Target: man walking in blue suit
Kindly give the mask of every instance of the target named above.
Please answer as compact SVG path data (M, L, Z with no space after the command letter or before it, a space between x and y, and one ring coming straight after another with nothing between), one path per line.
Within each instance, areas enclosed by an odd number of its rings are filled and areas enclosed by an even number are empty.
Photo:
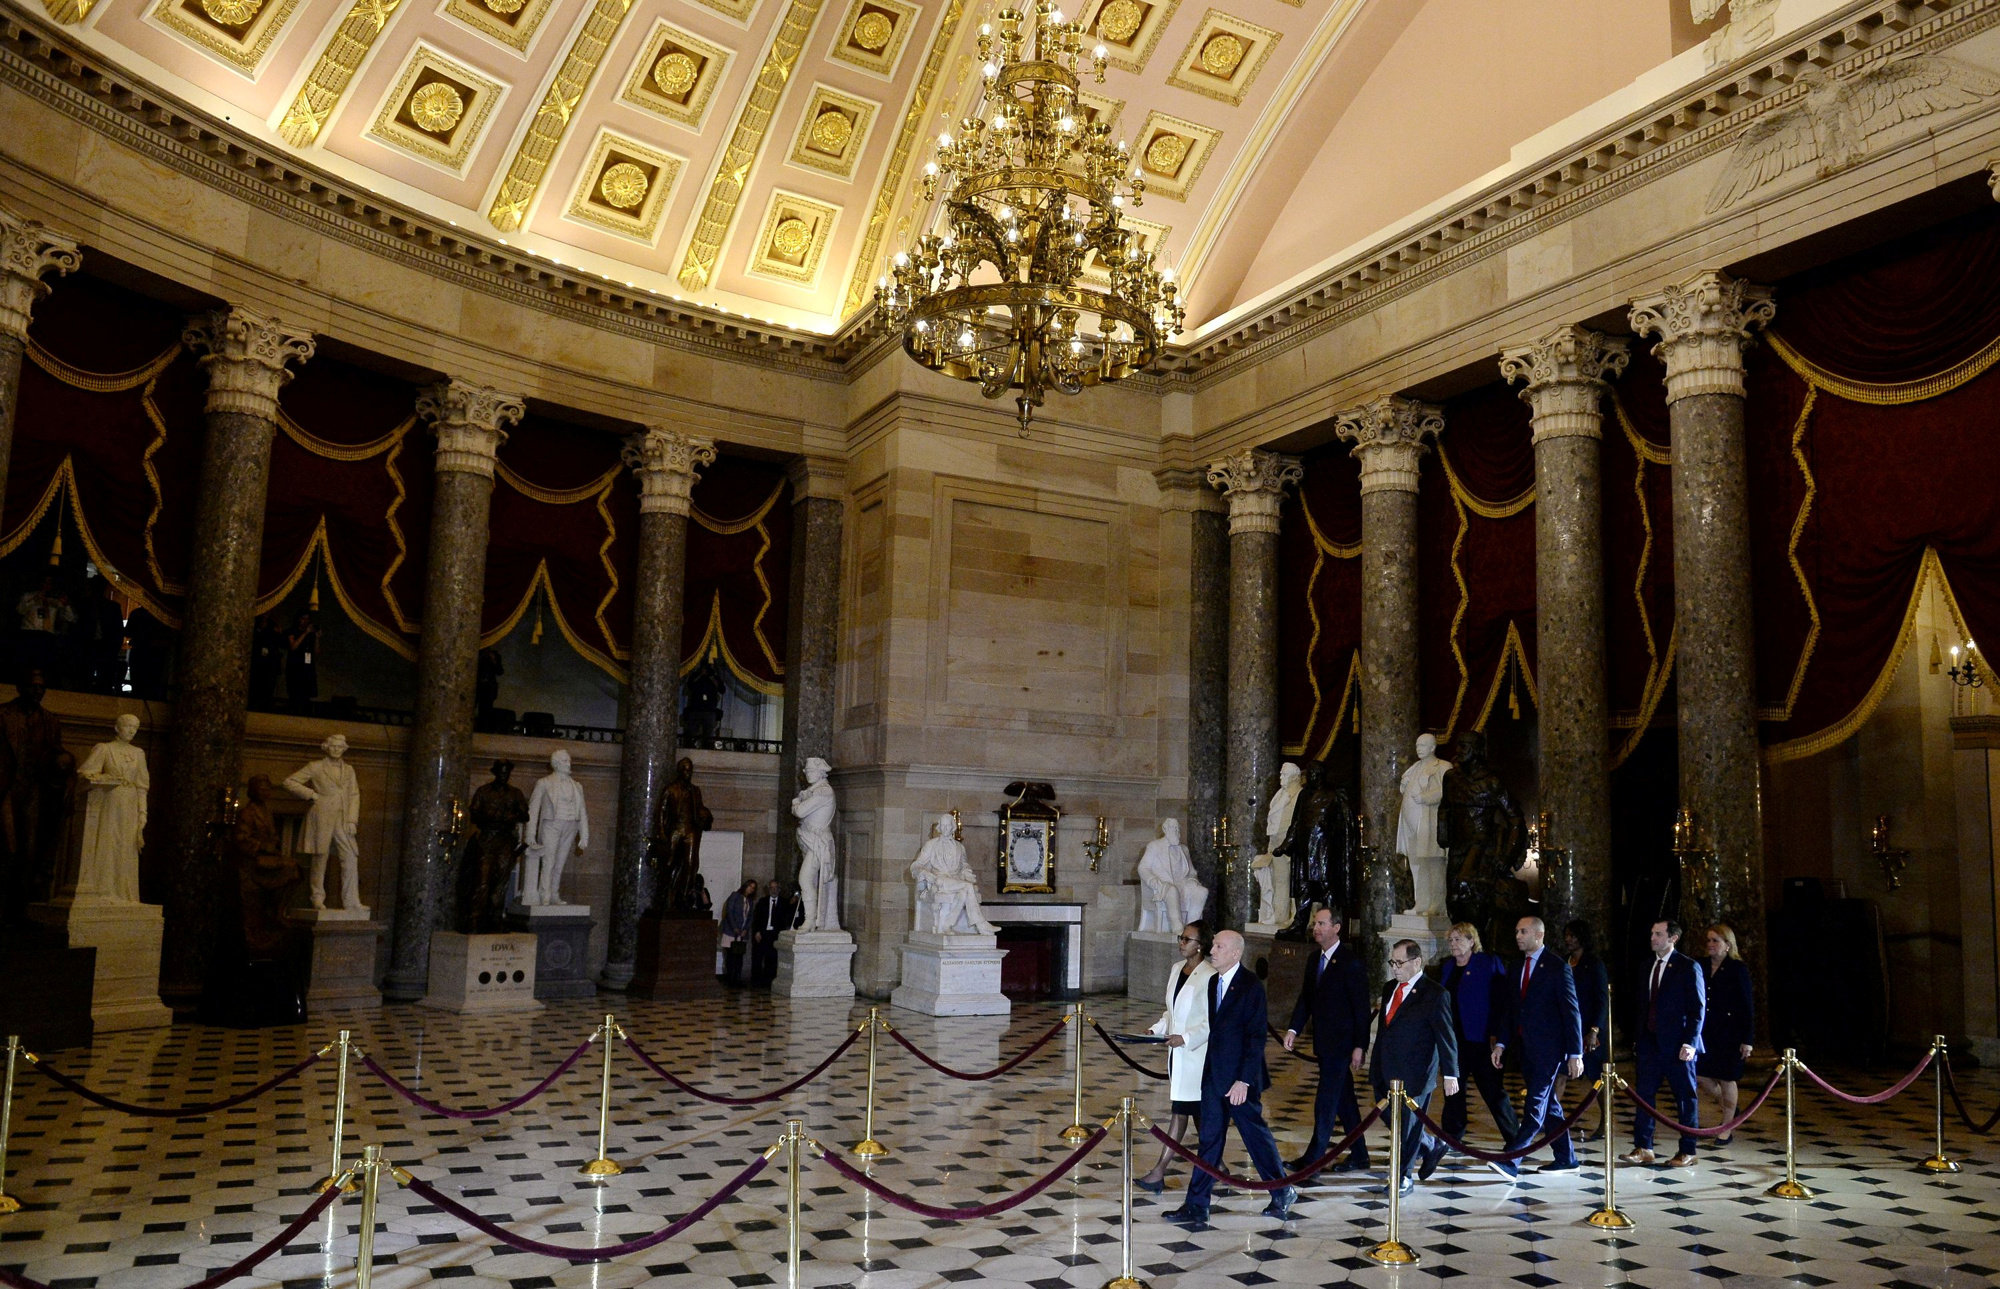
M1650 1102L1664 1079L1673 1093L1676 1118L1685 1126L1698 1127L1699 1104L1696 1095L1696 1059L1703 1049L1702 1034L1706 1005L1706 987L1702 972L1694 960L1676 950L1683 928L1674 920L1654 922L1650 932L1651 956L1646 960L1645 979L1638 997L1645 1001L1637 1042L1637 1073L1631 1091ZM1656 1120L1642 1108L1635 1110L1634 1149L1620 1159L1627 1164L1646 1165L1656 1162L1652 1147ZM1696 1162L1698 1138L1684 1132L1679 1139L1678 1154L1668 1161L1669 1168L1691 1167Z
M1208 1165L1219 1168L1229 1126L1235 1124L1260 1178L1268 1182L1285 1175L1275 1140L1262 1115L1261 1092L1271 1084L1264 1058L1267 1023L1267 1000L1262 982L1241 967L1244 944L1240 933L1222 930L1214 939L1209 960L1217 973L1208 981L1210 1029L1202 1080L1199 1123L1199 1154ZM1190 1181L1185 1204L1167 1214L1167 1219L1193 1232L1209 1229L1207 1219L1213 1178L1197 1168ZM1263 1214L1282 1220L1289 1217L1297 1192L1288 1185L1274 1192Z
M1492 1027L1491 1063L1500 1069L1508 1044L1517 1044L1526 1093L1520 1128L1507 1147L1513 1150L1536 1138L1545 1127L1562 1121L1562 1108L1553 1093L1555 1074L1566 1065L1570 1079L1580 1078L1583 1069L1580 1007L1571 970L1560 954L1545 950L1546 929L1542 918L1529 916L1518 921L1515 940L1525 959L1500 991L1503 1018ZM1539 1171L1571 1171L1580 1167L1568 1133L1552 1140L1553 1161ZM1507 1176L1518 1176L1518 1164L1507 1162L1490 1165Z

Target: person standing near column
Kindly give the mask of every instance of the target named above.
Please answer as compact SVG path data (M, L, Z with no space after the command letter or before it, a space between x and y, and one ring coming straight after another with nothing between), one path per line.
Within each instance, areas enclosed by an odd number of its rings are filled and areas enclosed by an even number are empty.
M1518 1047L1526 1094L1520 1127L1507 1149L1517 1149L1563 1118L1554 1094L1555 1075L1566 1067L1570 1078L1580 1077L1583 1069L1581 1015L1572 972L1559 954L1545 947L1546 928L1539 916L1519 918L1515 937L1524 961L1500 992L1504 1005L1498 1038L1491 1047L1490 1062L1495 1070L1501 1069L1509 1042ZM1553 1161L1539 1171L1572 1171L1580 1167L1568 1133L1552 1140ZM1490 1165L1507 1177L1519 1176L1519 1166L1510 1161Z
M1683 930L1678 922L1669 919L1653 923L1649 935L1650 952L1638 997L1644 1006L1637 1034L1637 1072L1630 1091L1643 1100L1652 1102L1664 1080L1673 1094L1676 1118L1687 1127L1699 1127L1699 1104L1696 1094L1696 1061L1703 1048L1702 1028L1707 1002L1702 970L1677 948ZM1634 1109L1633 1150L1619 1158L1632 1165L1649 1165L1656 1162L1652 1147L1656 1121L1644 1107ZM1678 1153L1667 1163L1670 1168L1691 1167L1697 1160L1698 1138L1685 1132L1680 1136Z
M1319 1072L1312 1133L1304 1153L1289 1165L1295 1172L1320 1158L1330 1144L1336 1118L1343 1133L1351 1133L1361 1123L1353 1078L1361 1069L1367 1043L1370 1012L1368 977L1355 947L1341 940L1344 919L1338 912L1324 908L1314 911L1309 931L1320 950L1307 969L1282 1043L1291 1052L1299 1034L1311 1025ZM1371 1165L1365 1137L1356 1141L1346 1160L1332 1167L1333 1172L1365 1172Z

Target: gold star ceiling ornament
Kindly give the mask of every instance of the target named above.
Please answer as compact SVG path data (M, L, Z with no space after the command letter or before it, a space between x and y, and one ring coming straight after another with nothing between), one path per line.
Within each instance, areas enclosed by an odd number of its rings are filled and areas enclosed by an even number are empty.
M1170 270L1157 267L1137 234L1120 224L1124 206L1140 204L1146 186L1123 141L1112 142L1109 125L1089 123L1078 99L1080 65L1103 81L1108 52L1102 44L1083 54L1084 30L1046 0L1037 0L1031 16L1008 6L978 33L984 80L978 112L939 137L936 159L925 166L923 196L929 201L944 193L939 230L893 258L891 272L878 279L876 301L891 324L902 329L905 352L928 368L978 384L989 399L1014 389L1022 435L1049 389L1074 394L1087 386L1116 381L1150 366L1185 318ZM1109 285L1091 286L1082 275L1092 252Z

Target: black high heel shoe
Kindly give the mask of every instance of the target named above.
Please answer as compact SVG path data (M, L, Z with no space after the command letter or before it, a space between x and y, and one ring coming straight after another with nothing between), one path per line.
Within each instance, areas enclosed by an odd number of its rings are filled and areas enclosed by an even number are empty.
M1162 1194L1166 1188L1164 1180L1158 1181L1149 1181L1143 1177L1134 1179L1134 1186L1153 1194Z

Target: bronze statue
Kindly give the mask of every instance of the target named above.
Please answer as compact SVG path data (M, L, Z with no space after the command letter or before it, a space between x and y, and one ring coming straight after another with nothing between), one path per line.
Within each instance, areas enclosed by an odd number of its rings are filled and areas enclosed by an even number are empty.
M469 818L474 830L462 853L457 888L457 928L465 934L487 934L505 931L506 900L510 880L523 850L519 828L530 818L527 797L509 782L515 763L502 759L491 764L492 781L476 790L470 802Z
M267 805L274 789L268 776L253 775L248 782L245 800L238 809L226 843L236 875L242 937L246 960L254 962L278 959L285 953L289 931L283 915L287 895L303 876L298 859L280 854L280 838Z
M1470 730L1457 738L1454 768L1445 774L1436 837L1448 856L1447 909L1453 921L1468 921L1485 933L1494 919L1525 908L1525 889L1510 878L1526 859L1525 816L1513 795L1487 765L1484 735Z
M1345 787L1331 781L1324 761L1312 761L1305 767L1303 784L1286 838L1273 852L1292 856L1291 893L1297 908L1291 924L1277 934L1279 938L1304 940L1315 907L1330 907L1350 915L1355 909L1357 833L1355 813Z
M701 834L713 827L713 816L703 803L701 791L692 781L693 762L683 757L677 765L676 775L663 792L658 810L651 847L659 865L653 912L663 917L695 917L704 915L705 891L700 874Z
M0 850L4 850L4 909L0 909L0 923L24 919L28 905L51 897L68 814L75 766L74 757L63 748L59 718L41 707L46 688L41 670L29 669L14 699L0 707Z

